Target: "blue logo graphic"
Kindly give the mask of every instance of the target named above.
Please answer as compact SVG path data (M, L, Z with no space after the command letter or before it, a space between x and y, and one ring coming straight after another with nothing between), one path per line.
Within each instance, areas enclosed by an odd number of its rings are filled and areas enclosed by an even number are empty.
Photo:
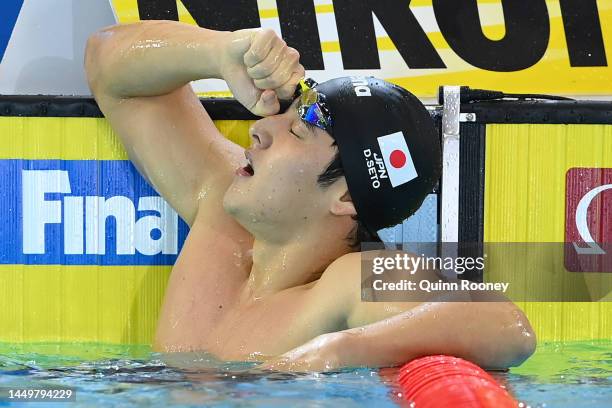
M2 0L0 3L0 19L2 20L0 24L0 61L2 60L18 16L24 0Z
M188 227L171 208L138 173L130 161L58 160L31 160L11 159L0 161L0 179L3 186L0 192L0 241L2 245L0 252L0 264L126 265L173 265L187 234Z

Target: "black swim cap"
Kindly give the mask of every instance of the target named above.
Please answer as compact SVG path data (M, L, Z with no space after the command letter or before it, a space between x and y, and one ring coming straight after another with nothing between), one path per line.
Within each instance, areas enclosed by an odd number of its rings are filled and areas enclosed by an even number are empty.
M372 77L342 77L315 85L315 91L321 93L332 120L328 130L337 143L349 191L359 218L369 231L375 234L380 229L398 224L415 212L439 180L441 172L441 152L440 139L433 120L425 107L413 94L394 84Z

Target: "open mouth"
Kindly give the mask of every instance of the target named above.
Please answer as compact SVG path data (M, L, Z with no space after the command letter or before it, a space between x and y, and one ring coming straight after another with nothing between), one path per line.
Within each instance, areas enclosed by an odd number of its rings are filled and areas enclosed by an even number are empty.
M245 151L245 155L246 157L248 162L245 166L238 168L236 172L240 175L246 177L250 177L254 175L254 169L252 164L252 160L249 153Z

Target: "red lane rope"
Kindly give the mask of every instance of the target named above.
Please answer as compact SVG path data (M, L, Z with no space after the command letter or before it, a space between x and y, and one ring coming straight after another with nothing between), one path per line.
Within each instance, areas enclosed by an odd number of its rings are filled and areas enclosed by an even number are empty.
M442 407L465 408L517 408L519 404L501 385L480 367L468 361L454 357L442 355L435 355L420 358L407 363L400 369L397 381L402 390L402 397L411 403L410 406L416 408L438 408Z

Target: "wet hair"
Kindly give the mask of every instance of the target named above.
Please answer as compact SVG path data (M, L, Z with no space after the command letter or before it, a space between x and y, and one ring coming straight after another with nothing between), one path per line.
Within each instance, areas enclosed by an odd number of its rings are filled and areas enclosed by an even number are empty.
M331 145L336 149L336 154L330 162L325 170L318 176L317 183L322 188L327 188L340 178L344 176L344 171L340 155L335 142ZM361 243L364 242L382 242L378 235L369 231L362 222L357 215L352 217L356 222L354 228L351 230L346 238L351 249L358 250Z

